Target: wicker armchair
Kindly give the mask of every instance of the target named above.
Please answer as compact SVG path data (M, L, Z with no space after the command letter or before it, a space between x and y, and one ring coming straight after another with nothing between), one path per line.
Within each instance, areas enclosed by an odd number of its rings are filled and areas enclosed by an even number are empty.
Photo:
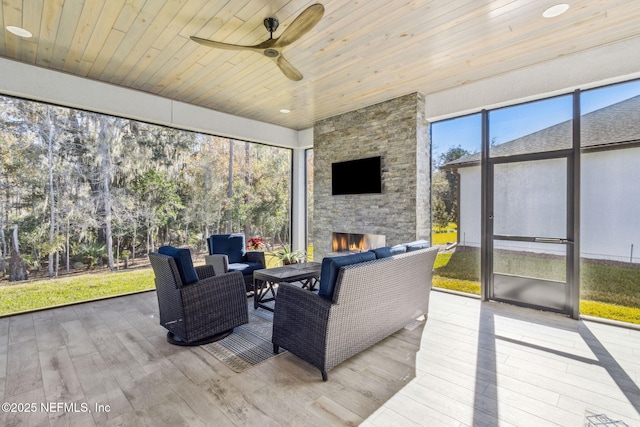
M402 328L418 317L427 314L431 288L432 270L437 251L436 247L340 267L331 300L288 283L279 284L274 314L272 341L275 354L282 347L320 369L324 382L328 377L328 371L350 357L364 350Z
M234 234L219 234L211 235L207 240L209 255L205 257L206 264L213 266L217 276L231 271L240 271L243 275L247 293L253 291L253 271L266 268L265 256L264 252L258 251L247 251L244 234L236 233Z
M168 330L167 339L170 343L178 345L200 345L215 341L229 335L236 326L248 323L248 312L244 281L242 274L238 272L215 276L213 267L207 265L195 267L198 279L195 283L184 285L176 261L173 257L151 252L149 258L154 272L160 316L160 324Z

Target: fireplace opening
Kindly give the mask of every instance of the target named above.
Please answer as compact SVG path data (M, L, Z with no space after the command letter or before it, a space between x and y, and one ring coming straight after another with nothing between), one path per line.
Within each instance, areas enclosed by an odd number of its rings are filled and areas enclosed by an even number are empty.
M362 252L386 246L386 240L384 235L347 233L342 233L334 232L332 240L332 251L338 253L342 252L347 253L351 253Z

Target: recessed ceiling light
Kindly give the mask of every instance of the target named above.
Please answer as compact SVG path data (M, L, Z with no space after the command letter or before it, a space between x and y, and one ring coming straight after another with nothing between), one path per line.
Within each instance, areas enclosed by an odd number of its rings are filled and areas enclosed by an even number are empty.
M556 17L564 13L569 9L569 5L564 3L560 4L557 4L553 6L550 7L544 11L542 15L546 18L551 18Z
M284 114L286 114L290 113L290 110L288 109L281 109L280 112Z
M26 38L30 38L33 37L32 33L27 30L20 27L14 26L6 26L5 29L15 35Z

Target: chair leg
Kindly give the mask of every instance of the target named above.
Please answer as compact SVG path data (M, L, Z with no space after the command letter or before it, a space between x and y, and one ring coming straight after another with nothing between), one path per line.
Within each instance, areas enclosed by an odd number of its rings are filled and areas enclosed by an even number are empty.
M327 371L323 370L321 370L322 378L322 379L325 383L328 379L328 375Z
M243 276L245 282L245 286L247 294L247 296L251 296L249 294L250 292L252 297L253 293L253 290L254 292L253 285L253 273Z
M279 352L279 346L275 344L273 344L273 352L274 354L278 354Z

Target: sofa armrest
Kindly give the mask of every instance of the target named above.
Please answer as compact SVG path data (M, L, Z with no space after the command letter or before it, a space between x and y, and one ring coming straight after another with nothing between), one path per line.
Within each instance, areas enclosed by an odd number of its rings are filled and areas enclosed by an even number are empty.
M197 273L200 280L215 276L215 270L213 266L214 265L199 265L201 266L196 266L194 267Z
M332 302L312 292L288 283L279 283L278 288L278 293L275 304L274 313L272 341L275 351L280 347L284 348L302 358L322 370L324 364L328 319Z
M229 265L228 256L223 254L214 254L205 256L205 261L206 265L211 265L214 269L215 275L218 276L225 274L229 272Z
M266 268L265 253L261 251L247 251L246 254L247 261L259 263L262 267L262 268Z

